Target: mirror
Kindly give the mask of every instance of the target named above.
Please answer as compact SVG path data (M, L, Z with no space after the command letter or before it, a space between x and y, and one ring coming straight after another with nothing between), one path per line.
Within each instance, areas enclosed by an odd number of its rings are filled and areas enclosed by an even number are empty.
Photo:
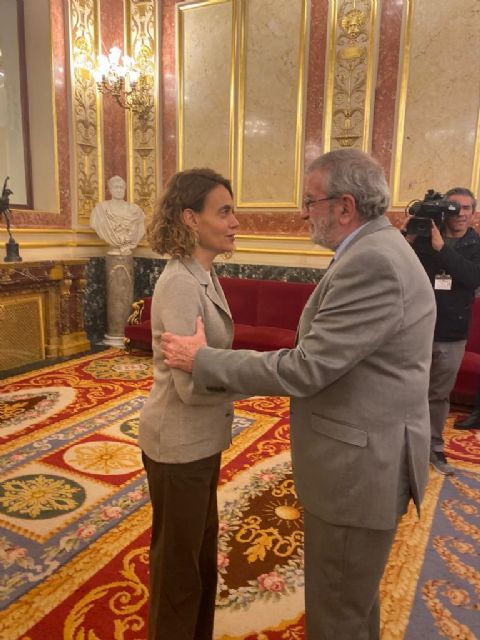
M57 166L55 147L55 115L54 111L50 11L49 0L0 0L0 181L10 175L9 185L13 192L10 200L12 208L33 208L43 211L59 212Z
M10 199L15 206L31 207L32 201L31 195L30 146L28 134L27 109L28 105L26 92L23 3L16 0L1 0L0 5L0 178L3 184L4 177L9 176L15 185L14 196Z

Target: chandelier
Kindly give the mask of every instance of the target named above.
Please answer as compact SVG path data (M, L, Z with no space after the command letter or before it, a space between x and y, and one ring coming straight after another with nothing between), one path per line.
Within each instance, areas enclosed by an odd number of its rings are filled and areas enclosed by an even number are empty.
M112 47L108 56L101 54L98 59L98 66L91 72L99 91L103 94L110 94L121 107L134 113L143 119L147 119L149 114L153 107L153 76L142 71L138 64L129 55L123 55L119 47Z

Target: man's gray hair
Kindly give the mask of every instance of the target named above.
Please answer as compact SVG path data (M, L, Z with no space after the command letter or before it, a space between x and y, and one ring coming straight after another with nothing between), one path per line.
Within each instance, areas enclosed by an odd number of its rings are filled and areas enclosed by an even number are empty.
M325 172L324 189L328 197L338 197L344 194L349 194L353 196L358 211L362 219L369 220L377 218L385 213L390 201L390 194L383 170L377 161L369 155L357 149L342 149L329 152L314 160L308 169L308 173L321 170Z

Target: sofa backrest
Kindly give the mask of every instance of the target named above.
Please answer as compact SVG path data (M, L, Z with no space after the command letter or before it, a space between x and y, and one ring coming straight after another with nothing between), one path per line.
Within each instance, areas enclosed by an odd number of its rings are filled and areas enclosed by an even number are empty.
M298 325L299 319L303 309L315 286L314 284L271 281L262 281L260 285L260 291L258 303L257 325L268 326L296 330Z
M268 326L296 330L299 318L305 304L315 287L316 284L263 280L221 277L219 279L226 296L233 318L236 323L258 326Z
M253 325L257 325L257 314L259 291L258 281L250 279L220 277L219 280L225 294L234 321L241 324Z
M472 309L467 342L466 347L466 351L470 351L480 353L480 296L476 296Z

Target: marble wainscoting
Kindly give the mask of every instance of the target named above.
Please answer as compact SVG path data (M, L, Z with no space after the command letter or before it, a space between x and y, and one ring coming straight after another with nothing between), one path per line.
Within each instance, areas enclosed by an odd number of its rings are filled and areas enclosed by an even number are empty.
M281 267L273 265L254 265L217 262L215 268L218 276L297 282L318 283L325 273L325 269L321 269L298 267ZM135 300L152 294L156 282L166 263L165 259L135 258L134 271L135 276L134 295Z
M87 282L85 290L84 305L84 323L85 331L92 347L97 344L103 341L106 330L106 304L107 300L106 295L105 257L94 257L89 260L86 271L87 277Z
M288 282L296 282L319 283L325 272L325 269L320 269L300 267L281 267L273 265L255 265L243 264L215 263L216 272L219 276L257 279L287 281Z
M151 296L153 292L156 282L167 262L167 259L146 258L134 257L134 301L138 300L146 296Z

